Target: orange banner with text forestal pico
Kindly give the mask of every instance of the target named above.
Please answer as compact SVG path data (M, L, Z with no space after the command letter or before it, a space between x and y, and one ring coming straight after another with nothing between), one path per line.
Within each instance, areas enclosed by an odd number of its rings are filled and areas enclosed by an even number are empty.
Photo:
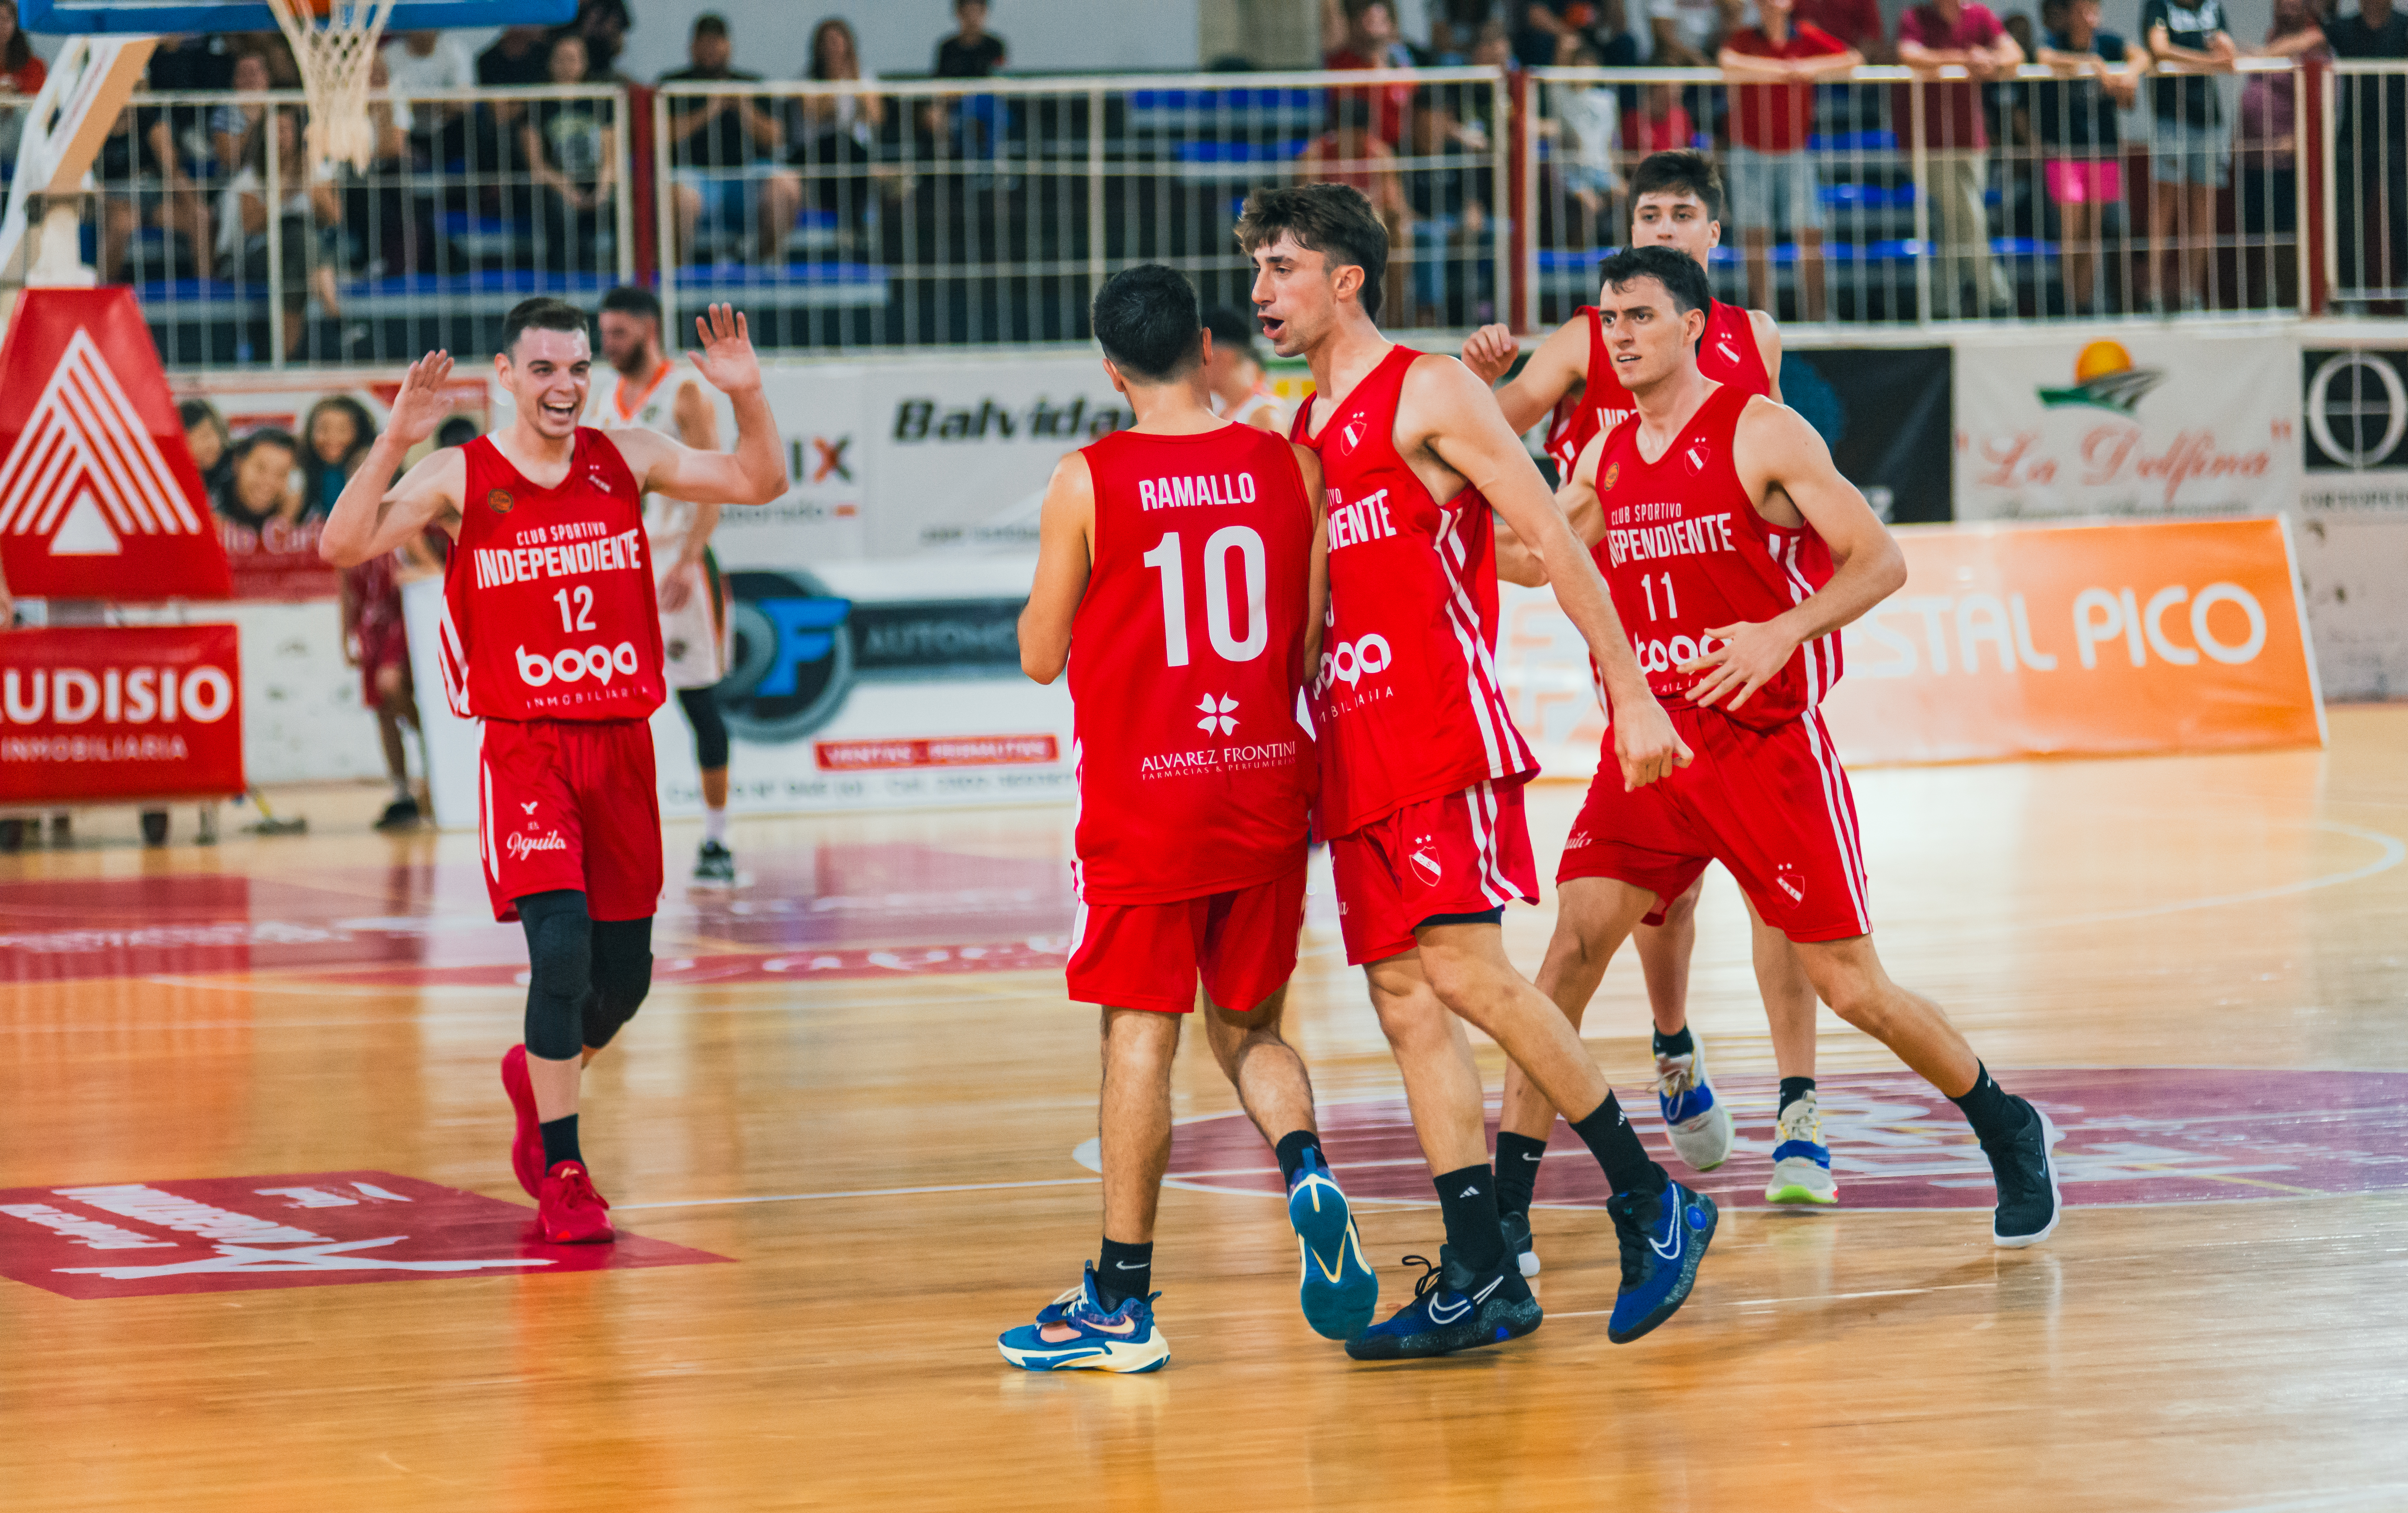
M2043 755L2098 755L2321 744L2322 710L2284 521L2270 518L2033 528L1956 526L1898 530L1910 571L1906 586L1845 631L1845 675L1824 707L1838 748L1849 764L1954 762Z

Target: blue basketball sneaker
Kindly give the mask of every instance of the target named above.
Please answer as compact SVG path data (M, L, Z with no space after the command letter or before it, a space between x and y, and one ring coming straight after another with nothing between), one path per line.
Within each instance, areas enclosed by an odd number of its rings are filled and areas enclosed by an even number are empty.
M1300 1263L1299 1303L1310 1327L1326 1338L1346 1340L1363 1332L1373 1321L1378 1297L1378 1279L1365 1258L1347 1200L1316 1149L1307 1152L1288 1193L1288 1215L1299 1240Z
M1542 1311L1509 1252L1485 1273L1475 1273L1455 1256L1451 1247L1441 1247L1440 1263L1434 1265L1420 1255L1403 1258L1427 1268L1415 1284L1415 1300L1346 1343L1347 1355L1358 1360L1380 1361L1437 1356L1520 1337L1533 1332L1542 1320Z
M1635 1190L1613 1196L1608 1205L1620 1246L1622 1278L1609 1324L1609 1339L1616 1344L1632 1342L1658 1326L1681 1307L1693 1288L1697 1271L1716 1228L1719 1215L1712 1199L1672 1182L1662 1194Z
M1730 1111L1718 1100L1706 1074L1701 1040L1692 1035L1692 1050L1684 1056L1656 1056L1656 1090L1660 1110L1673 1149L1685 1163L1700 1173L1714 1170L1729 1158L1736 1132Z
M1086 1265L1082 1285L1064 1293L1039 1311L1034 1323L1007 1330L996 1341L1003 1357L1014 1365L1029 1371L1095 1370L1132 1374L1154 1372L1167 1363L1170 1347L1155 1325L1150 1304L1158 1292L1144 1297L1129 1296L1109 1312L1101 1307L1092 1262Z

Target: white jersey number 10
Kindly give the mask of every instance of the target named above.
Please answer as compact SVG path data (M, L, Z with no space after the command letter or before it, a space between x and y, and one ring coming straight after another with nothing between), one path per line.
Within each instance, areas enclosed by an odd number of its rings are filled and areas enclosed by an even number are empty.
M1251 527L1230 524L1211 534L1202 551L1207 629L1213 650L1226 662L1243 663L1260 656L1268 646L1268 629L1266 608L1268 583L1267 551L1261 536ZM1160 575L1168 666L1186 666L1190 662L1182 539L1176 532L1167 534L1140 560ZM1237 552L1244 579L1246 634L1241 640L1232 627L1229 553Z

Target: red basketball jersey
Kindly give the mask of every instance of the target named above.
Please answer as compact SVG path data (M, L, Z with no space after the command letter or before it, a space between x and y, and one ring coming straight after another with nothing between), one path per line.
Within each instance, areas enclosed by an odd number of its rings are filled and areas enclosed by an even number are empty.
M1194 436L1113 433L1082 450L1095 484L1093 570L1073 623L1069 663L1080 802L1075 839L1081 898L1097 903L1164 903L1204 896L1276 879L1304 864L1313 778L1312 740L1297 721L1313 534L1312 507L1292 450L1280 437L1234 422Z
M1324 834L1341 837L1406 804L1448 795L1484 781L1522 779L1538 765L1510 717L1494 660L1498 604L1490 507L1469 486L1441 507L1395 450L1394 434L1401 386L1419 352L1398 346L1331 411L1317 438L1309 432L1316 403L1309 398L1299 411L1293 435L1320 453L1327 493L1330 610L1312 694L1320 750Z
M1589 329L1589 360L1583 390L1558 403L1545 448L1562 479L1569 479L1579 456L1591 439L1636 414L1636 404L1614 372L1603 337L1600 314L1597 307L1581 307ZM1717 301L1709 306L1706 327L1698 349L1698 367L1709 378L1749 393L1771 397L1772 381L1765 367L1747 310Z
M663 648L638 484L616 446L600 430L578 428L568 473L555 489L541 489L525 479L486 436L463 447L466 473L459 534L445 572L450 625L443 649L447 692L460 715L480 719L594 721L647 718L664 702Z
M1596 482L1607 529L1596 553L1638 661L1659 701L1674 705L1701 678L1677 669L1715 644L1705 627L1771 620L1808 596L1813 589L1799 565L1800 542L1813 533L1776 528L1759 515L1739 477L1733 457L1736 424L1752 395L1727 384L1714 390L1661 457L1651 464L1640 456L1637 418L1626 421L1606 436ZM1804 644L1731 718L1751 728L1770 729L1815 707L1836 676L1836 635Z

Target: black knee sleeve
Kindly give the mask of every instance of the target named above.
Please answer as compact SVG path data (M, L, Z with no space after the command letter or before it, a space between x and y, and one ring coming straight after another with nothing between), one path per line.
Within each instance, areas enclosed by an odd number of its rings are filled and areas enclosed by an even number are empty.
M583 1046L597 1049L607 1045L641 1005L649 992L652 957L650 950L652 918L595 922L592 927L592 994L586 999L581 1026Z
M678 690L678 701L695 733L697 766L705 771L724 768L729 761L729 735L714 687Z
M592 926L583 892L564 890L525 896L515 901L528 944L530 978L525 1015L524 1039L529 1054L548 1060L570 1060L580 1055L582 1013L592 992Z

